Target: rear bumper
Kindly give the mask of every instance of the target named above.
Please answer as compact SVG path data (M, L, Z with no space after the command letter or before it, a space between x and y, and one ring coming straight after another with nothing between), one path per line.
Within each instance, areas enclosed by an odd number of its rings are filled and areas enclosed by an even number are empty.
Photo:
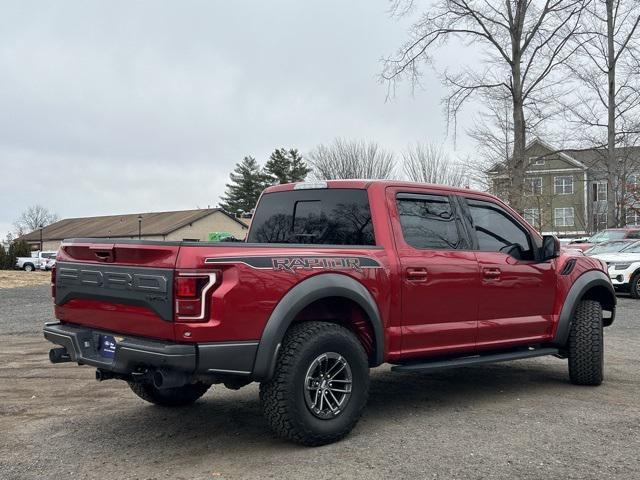
M71 360L81 365L88 365L122 375L126 375L146 369L163 369L179 371L188 374L226 374L251 376L253 369L258 342L227 342L186 344L129 336L107 331L102 331L70 324L48 323L43 329L44 337L49 341L65 348ZM112 335L116 342L115 353L112 358L103 357L99 351L100 335Z

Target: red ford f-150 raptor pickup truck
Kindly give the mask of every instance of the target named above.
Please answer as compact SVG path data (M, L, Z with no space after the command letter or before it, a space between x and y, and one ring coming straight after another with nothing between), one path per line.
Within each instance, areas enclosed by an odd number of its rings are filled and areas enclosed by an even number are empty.
M215 383L236 389L255 381L260 383L260 398L267 421L278 436L311 446L339 440L355 426L367 402L370 368L389 362L395 372L416 372L550 355L568 360L569 378L576 384L599 385L603 378L603 327L613 323L616 299L606 268L599 260L560 251L556 237L542 237L505 203L491 195L470 190L404 182L347 180L280 185L268 188L260 198L246 241L212 243L95 239L72 239L63 241L51 279L57 322L45 324L44 337L58 346L49 352L52 363L71 361L95 367L97 380L122 379L140 398L164 407L192 404Z

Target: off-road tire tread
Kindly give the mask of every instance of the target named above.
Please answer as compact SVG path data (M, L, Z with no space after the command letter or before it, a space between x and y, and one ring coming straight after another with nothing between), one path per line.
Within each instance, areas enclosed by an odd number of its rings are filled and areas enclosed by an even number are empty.
M569 372L571 382L578 385L589 385L596 386L601 384L603 380L603 361L604 349L602 315L602 308L599 302L592 300L583 300L578 305L570 328L568 345L569 349Z
M199 382L185 385L181 387L162 389L156 388L153 384L145 382L127 382L132 391L139 397L144 400L153 404L164 407L175 407L191 405L206 393L209 389L210 385Z
M347 426L337 433L328 435L321 435L305 427L295 420L297 412L288 410L286 399L288 381L294 374L300 349L308 342L326 332L341 336L350 341L358 354L362 356L364 362L368 364L367 356L360 342L350 331L339 325L325 322L309 321L291 327L285 336L278 357L273 378L268 382L260 383L260 398L264 415L273 432L279 437L300 444L308 446L319 446L337 441L345 437L353 428L361 416L368 398L368 381L364 395L364 400L357 410L353 414ZM305 404L297 406L301 408L306 408Z

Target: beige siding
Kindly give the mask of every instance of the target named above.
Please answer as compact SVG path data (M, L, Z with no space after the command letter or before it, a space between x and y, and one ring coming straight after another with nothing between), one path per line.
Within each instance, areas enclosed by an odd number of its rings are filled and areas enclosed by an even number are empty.
M166 236L166 240L170 240L179 241L185 239L197 239L201 241L208 241L208 234L214 232L226 232L230 233L239 239L243 239L247 232L247 228L243 227L238 223L219 211L207 216L173 232Z

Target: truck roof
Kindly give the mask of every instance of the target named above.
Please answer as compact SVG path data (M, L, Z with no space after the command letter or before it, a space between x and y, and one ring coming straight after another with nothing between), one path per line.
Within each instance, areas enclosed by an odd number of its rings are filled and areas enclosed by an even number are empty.
M408 181L388 180L350 179L348 180L336 180L301 182L276 185L267 188L263 193L271 193L306 188L312 189L316 184L318 188L338 188L361 189L367 189L374 185L378 186L382 188L389 187L419 187L448 192L462 194L472 193L488 197L494 199L499 199L491 194L467 188L454 187L445 185L421 183Z

